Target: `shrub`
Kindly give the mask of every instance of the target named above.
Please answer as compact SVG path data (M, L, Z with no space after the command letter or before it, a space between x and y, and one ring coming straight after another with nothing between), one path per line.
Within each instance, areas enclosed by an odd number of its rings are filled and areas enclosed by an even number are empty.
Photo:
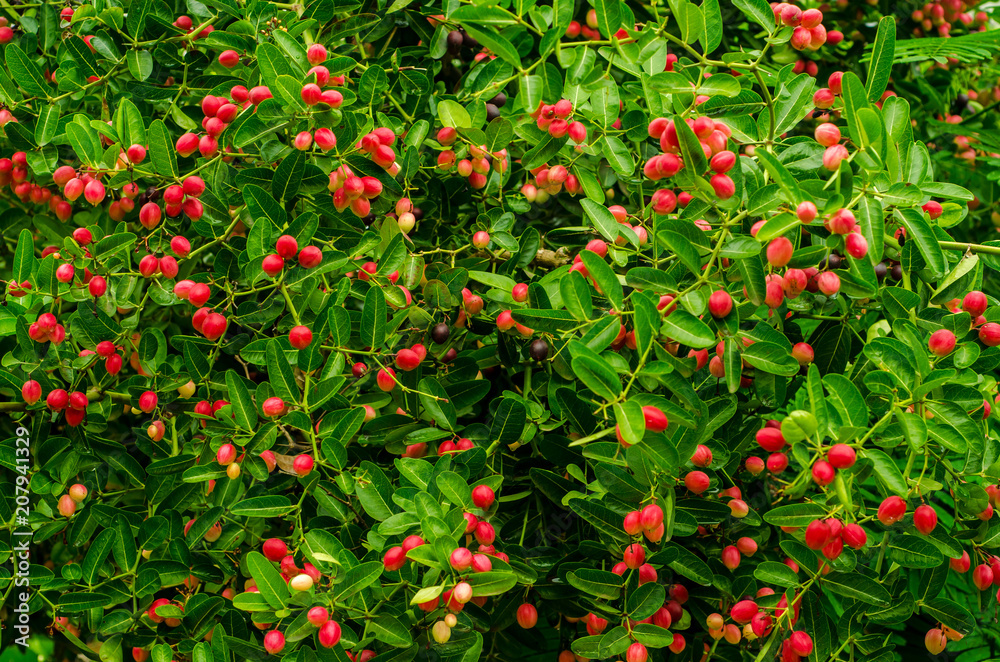
M904 8L922 39L897 39L897 20L874 9L733 3L515 3L191 2L184 8L139 0L70 6L14 5L0 29L7 67L0 74L5 302L1 312L3 427L5 562L30 531L31 591L21 596L9 564L3 568L5 643L29 641L52 659L225 662L281 655L290 660L546 659L910 659L921 649L990 658L997 631L983 606L1000 596L1000 526L992 515L1000 487L1000 443L991 414L1000 359L1000 307L993 306L1000 244L980 241L994 211L995 147L989 19L964 6ZM969 78L967 63L979 67L983 97L940 111Z

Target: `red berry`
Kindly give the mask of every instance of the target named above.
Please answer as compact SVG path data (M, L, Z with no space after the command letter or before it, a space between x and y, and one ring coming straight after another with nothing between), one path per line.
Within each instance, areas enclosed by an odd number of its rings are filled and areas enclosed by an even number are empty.
M807 526L805 533L805 543L810 549L819 550L826 546L829 542L832 535L828 524L822 520L815 520Z
M313 469L315 463L313 457L308 454L298 454L293 461L293 469L296 474L301 477L308 475Z
M302 350L309 346L313 337L312 331L308 327L301 325L292 328L289 332L289 339L290 343L295 349Z
M917 507L914 512L914 525L917 530L924 535L929 535L935 528L937 524L938 518L937 514L933 507L925 504Z
M883 501L880 505L877 512L877 516L880 522L885 526L889 526L899 521L905 516L906 510L906 503L900 496L890 496Z
M696 494L701 494L709 488L710 482L708 475L700 471L691 471L685 476L684 481L685 487Z
M284 261L278 254L272 254L264 257L262 261L262 269L268 277L274 278L281 272L284 266Z
M523 603L517 610L516 615L516 619L521 628L530 629L536 625L538 618L536 607L528 603Z
M856 453L853 448L845 444L835 444L829 448L827 455L827 460L834 468L841 469L847 469L854 465L856 458Z
M275 246L276 252L282 259L291 259L295 257L298 252L298 247L296 239L289 235L283 235L278 238Z
M658 408L654 406L643 406L642 410L647 430L654 432L662 432L668 428L669 421L664 413Z
M811 638L807 633L800 631L796 631L791 633L789 640L791 650L797 655L803 657L809 656L813 649L813 642Z
M472 553L465 547L455 549L451 554L449 559L450 563L455 570L461 572L470 568L472 564Z
M645 551L641 544L633 543L626 548L623 554L623 560L629 569L638 569L645 561Z
M709 296L708 305L709 311L713 317L720 319L726 317L731 311L733 307L733 301L731 295L724 290L717 290Z
M833 482L836 474L835 468L829 462L822 460L817 460L812 467L812 477L814 482L820 486L825 486Z
M274 417L282 415L286 409L285 404L282 398L275 396L266 399L262 405L261 408L264 415L270 417Z
M22 396L27 404L33 404L41 398L42 390L38 381L30 380L24 383L22 387Z
M841 535L846 544L855 549L859 549L865 546L867 542L867 535L865 531L860 525L854 523L844 524Z
M395 571L400 569L407 563L406 553L400 545L389 549L385 553L383 559L384 567L386 571Z
M986 310L988 306L988 301L985 294L980 291L971 291L964 296L962 303L962 309L970 314L974 318L981 316Z
M486 485L479 485L472 490L472 500L474 506L483 510L488 510L495 500L495 494L492 488Z
M948 355L954 349L956 342L956 337L952 331L945 329L940 329L931 334L928 344L928 347L932 354L941 357Z
M264 556L274 563L282 560L288 553L287 545L281 540L277 538L271 538L263 542L262 551Z
M992 347L1000 345L1000 324L989 322L981 325L979 332L979 340L989 347Z

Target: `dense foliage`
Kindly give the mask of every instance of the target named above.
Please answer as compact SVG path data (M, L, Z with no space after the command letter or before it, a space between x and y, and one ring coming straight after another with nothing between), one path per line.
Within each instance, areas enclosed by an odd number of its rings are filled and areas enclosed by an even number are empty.
M1000 34L989 14L959 0L923 4L768 4L763 0L653 2L324 0L295 4L249 0L97 0L81 5L5 4L0 24L0 202L1 354L0 644L56 660L237 662L279 656L290 661L524 660L907 660L944 651L964 661L995 658L1000 577L1000 436L993 411L1000 363L998 136Z

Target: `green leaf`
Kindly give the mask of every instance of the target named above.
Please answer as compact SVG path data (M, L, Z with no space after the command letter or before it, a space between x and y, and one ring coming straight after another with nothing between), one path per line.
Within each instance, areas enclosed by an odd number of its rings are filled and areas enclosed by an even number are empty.
M661 333L687 346L697 349L713 346L717 341L714 332L706 323L682 309L678 309L662 319Z
M642 441L646 429L645 422L645 418L640 405L634 400L629 400L622 403L617 403L613 406L621 437L631 444L636 444Z
M694 275L700 274L701 270L701 257L696 246L692 243L688 237L678 232L667 229L657 232L657 239L661 243L671 252L676 255L682 264Z
M59 598L58 605L60 612L71 613L80 613L114 604L111 597L104 593L92 592L75 592L73 593L63 593Z
M612 572L586 568L581 568L566 574L567 581L574 587L582 591L589 596L611 600L619 598L623 587L623 578Z
M457 102L450 100L444 100L438 103L437 109L439 118L445 127L458 128L472 128L472 120L467 110Z
M847 71L842 78L842 95L845 105L845 113L848 125L849 135L857 142L861 143L861 134L858 119L858 113L863 108L870 108L863 85L860 79L854 72Z
M632 626L632 636L637 642L641 643L649 648L664 648L668 646L673 642L674 636L669 630L649 623L640 623Z
M706 586L712 583L713 579L713 573L707 563L686 547L673 543L664 547L664 551L671 549L676 551L678 557L668 563L669 567L678 573L698 583Z
M259 222L263 219L267 219L272 225L274 231L282 229L287 221L287 214L273 197L265 189L253 184L249 184L243 190L243 196L254 223Z
M763 304L766 296L766 284L763 260L759 253L755 256L737 260L737 266L744 284L747 289L749 298L753 304L759 306Z
M913 241L926 261L932 276L935 280L943 278L947 270L947 262L934 231L922 212L912 209L895 209L895 216L905 227L907 241Z
M775 126L774 135L779 136L798 124L813 107L813 96L816 86L816 79L803 72L780 87L775 98Z
M361 462L359 469L355 477L356 481L356 493L366 513L376 520L381 521L389 518L395 511L391 503L393 488L381 468L367 460Z
M894 17L886 16L879 21L876 37L871 53L866 84L867 97L869 101L874 102L880 101L889 81L893 63L896 37L896 21Z
M881 202L872 197L864 196L859 201L857 219L862 234L868 242L868 256L874 266L881 261L884 253L884 237L885 229L884 214Z
M167 354L167 340L163 333L160 329L154 327L144 331L141 337L139 347L139 358L142 364L147 368L147 372L155 372L158 368L165 361Z
M771 176L785 194L785 200L793 205L797 205L802 198L797 182L785 166L772 155L765 150L755 151L755 156L764 168ZM771 233L762 238L758 235L758 241L765 241L781 233L776 234ZM768 224L775 220L771 219ZM796 220L795 216L791 217Z
M60 115L59 107L56 105L43 106L39 111L39 115L35 125L34 136L36 144L40 146L46 145L55 137Z
M251 551L247 555L246 560L247 568L256 583L260 593L272 608L279 609L286 606L290 597L289 589L287 584L273 564L259 552Z
M371 286L365 297L365 303L362 315L360 337L362 344L374 350L381 348L385 341L387 308L384 294L379 286Z
M103 530L91 543L82 564L83 576L83 580L89 585L93 585L96 581L106 558L111 551L117 533L112 529L108 528Z
M707 168L707 161L701 143L685 120L680 117L674 117L674 125L677 135L685 166L694 166L694 173L703 173Z
M656 582L646 582L628 594L626 604L630 617L637 619L643 619L651 617L666 601L666 591L663 585Z
M842 373L848 361L852 343L851 331L847 324L833 324L817 335L817 337L809 342L815 348L814 362L821 374L826 375L833 373Z
M277 396L289 402L297 402L299 398L299 388L294 378L294 374L289 361L281 346L280 342L276 339L272 339L267 342L266 355L266 361L268 380Z
M370 586L378 580L384 569L382 562L365 562L349 569L343 576L342 582L338 582L337 588L338 590L335 600L340 601L347 597L355 594Z
M888 491L897 495L906 497L908 490L902 473L896 464L885 452L875 449L867 448L862 450L862 456L868 458L873 462L875 467L874 474Z
M242 378L231 368L226 374L226 382L231 403L231 407L237 426L245 430L254 430L257 424L258 418L257 411L249 391Z
M589 286L582 275L577 271L570 271L559 280L560 292L563 302L567 309L574 318L580 321L589 320L593 314L593 305L591 291Z
M471 488L463 478L453 471L443 471L437 475L435 481L437 486L445 497L454 505L460 507L465 507L471 503Z
M891 603L891 595L880 583L864 575L857 573L832 572L822 578L821 585L828 590L839 595L871 604L888 607Z
M126 59L130 74L137 80L141 82L147 80L153 71L154 62L151 53L147 50L131 49L126 52Z
M500 595L512 589L517 583L518 577L514 573L496 570L479 573L475 573L469 576L467 580L472 586L474 596L489 596Z
M530 169L544 164L556 155L568 141L567 137L556 138L548 134L546 134L539 143L535 145L522 155L522 163L523 167ZM588 200L584 200L581 202L588 202Z
M443 428L455 431L458 417L455 406L451 403L447 392L435 377L426 377L420 380L418 387L420 391L419 397L422 405L432 416L437 424Z
M890 560L904 567L911 568L931 568L940 566L944 561L943 555L935 545L922 538L911 535L890 536L887 548L887 555Z
M532 310L515 310L511 312L515 321L533 330L553 333L576 327L579 322L569 311L544 309Z
M526 414L526 409L523 403L513 398L503 398L499 404L490 429L490 438L501 445L511 443L518 440L523 432Z
M67 48L67 50L72 52L74 62L86 78L93 76L100 77L102 72L98 70L96 59L87 44L79 37L73 35L63 41Z
M621 392L621 382L618 376L608 365L604 360L596 356L581 355L573 358L572 363L573 372L590 390L600 397L608 401L615 400Z
M476 27L467 22L464 26L467 33L473 37L498 57L512 65L519 70L523 68L520 56L509 40L497 32L495 28L485 26L482 28Z
M297 150L283 159L275 171L272 187L272 191L280 201L286 201L295 197L300 187L305 169L306 157L304 151Z
M36 260L34 253L34 240L31 231L27 229L22 229L19 234L13 261L13 270L11 280L20 284L27 280L30 281L31 275L35 268Z
M276 517L286 514L294 508L287 496L277 495L262 496L248 498L240 501L230 509L231 513L236 516L257 518Z
M764 561L757 566L754 570L754 577L763 583L788 588L799 585L799 581L795 572L788 566L783 563L772 561Z
M720 5L718 0L703 0L701 7L705 21L705 31L701 38L706 54L709 54L720 46L723 35L723 21L721 13Z
M614 170L618 173L625 176L630 176L635 169L635 163L630 151L618 137L614 136L605 136L600 140L602 153Z
M174 143L170 138L166 126L162 120L157 119L151 123L148 133L150 148L148 152L154 169L157 174L170 179L176 178L179 174Z
M274 91L278 90L277 80L280 75L294 76L294 72L288 62L287 56L275 45L266 42L258 45L255 53L263 82Z
M449 18L454 21L463 23L468 22L473 22L484 25L503 26L514 25L518 23L515 15L498 7L486 5L477 6L475 5L465 5L457 8L449 14Z
M777 526L796 527L805 527L814 520L825 517L826 512L820 505L807 503L790 504L773 508L764 514L764 520L770 524Z
M769 33L773 32L775 28L775 23L774 14L771 8L765 0L734 0L733 4L743 12L747 17L755 22L763 28Z
M759 341L753 343L742 352L743 359L752 366L760 370L777 375L789 377L797 374L799 370L799 364L784 347L772 343Z
M129 34L137 40L142 38L148 15L154 11L153 4L153 0L134 0L129 6L126 19L126 26Z
M27 56L17 43L9 43L5 49L5 61L13 79L28 96L49 98L49 87L46 82L41 68Z
M410 631L396 618L386 614L382 614L370 621L370 628L372 633L376 639L391 646L400 647L406 647L412 645L413 641Z
M680 11L678 14L677 19L681 29L682 39L688 43L694 43L700 39L704 33L705 27L705 20L701 8L691 2L685 2L679 5Z
M582 199L581 205L587 217L595 229L609 242L613 243L618 237L618 224L609 210L604 206L588 199Z
M623 543L628 542L628 537L622 528L622 517L599 502L595 500L584 498L573 498L568 504L571 510L594 527L599 532L611 539Z
M589 0L596 14L598 29L605 38L612 37L622 26L622 22L621 5L620 0Z
M709 99L699 106L700 112L710 117L736 117L749 116L764 108L765 104L759 94L749 89L742 89L733 97L715 96ZM714 2L718 0L708 0Z
M595 280L600 292L607 298L615 310L622 310L624 305L624 295L622 285L615 273L605 260L592 251L585 250L579 254L584 265L587 269L591 277Z
M943 624L963 634L970 634L975 628L975 619L965 607L944 598L937 598L928 601L921 606L921 611L935 621Z
M513 135L513 126L507 119L500 117L496 117L487 125L486 134L486 147L488 152L496 152L507 147ZM485 6L476 10L486 9Z

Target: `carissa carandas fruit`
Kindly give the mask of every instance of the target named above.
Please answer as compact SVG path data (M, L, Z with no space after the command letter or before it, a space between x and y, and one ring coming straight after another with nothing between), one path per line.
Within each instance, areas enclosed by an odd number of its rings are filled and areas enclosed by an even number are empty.
M505 659L604 660L911 659L913 646L978 659L999 658L1000 627L988 617L1000 583L994 511L1000 504L1000 435L994 415L1000 380L995 115L1000 89L990 40L994 23L985 5L934 2L886 16L880 3L686 3L597 2L471 3L78 3L10 3L0 21L0 210L2 517L15 564L1 609L7 637L62 661L88 648L100 659L157 661Z

